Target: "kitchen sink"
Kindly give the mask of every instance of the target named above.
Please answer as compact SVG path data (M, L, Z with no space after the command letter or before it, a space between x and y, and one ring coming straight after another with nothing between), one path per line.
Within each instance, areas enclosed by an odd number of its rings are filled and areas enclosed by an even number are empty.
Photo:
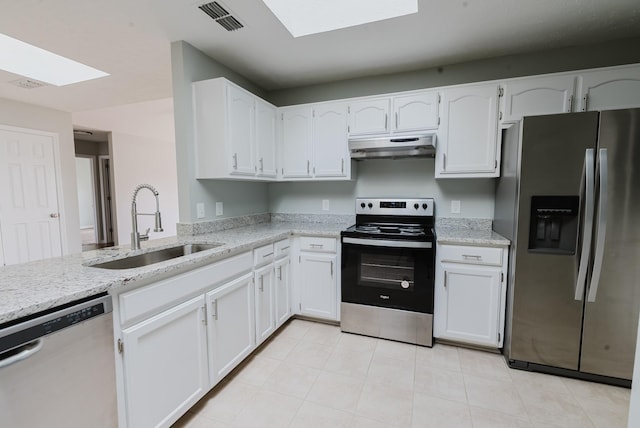
M127 257L111 261L90 265L89 267L118 270L119 269L125 269L141 267L160 262L177 258L183 256L215 248L224 244L214 243L212 244L185 244L151 251L141 254Z

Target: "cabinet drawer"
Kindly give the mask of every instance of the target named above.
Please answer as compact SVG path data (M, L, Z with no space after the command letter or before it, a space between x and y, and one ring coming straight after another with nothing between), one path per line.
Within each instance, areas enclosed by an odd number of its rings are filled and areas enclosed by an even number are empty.
M260 266L267 263L271 262L274 258L274 244L269 244L264 246L256 248L253 252L254 256L254 266Z
M290 239L286 238L288 239L281 240L277 242L274 244L275 250L275 257L278 258L285 257L283 256L289 255L290 251Z
M336 252L336 238L314 237L304 237L304 236L300 238L300 247L301 251L331 252Z
M444 262L452 262L472 264L493 265L502 266L503 248L487 247L464 246L450 245L441 245L438 249L438 258Z
M251 270L252 266L251 253L247 252L234 256L204 267L141 287L137 289L119 295L119 303L120 321L123 325L133 321L142 319L168 307L183 299L212 288L216 285Z

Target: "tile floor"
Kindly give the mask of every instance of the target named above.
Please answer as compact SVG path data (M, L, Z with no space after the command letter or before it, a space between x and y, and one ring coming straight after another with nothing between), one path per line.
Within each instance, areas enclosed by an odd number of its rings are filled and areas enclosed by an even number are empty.
M295 319L285 326L261 349L191 409L175 426L192 428L215 427L337 427L437 427L474 428L519 427L605 428L626 427L630 390L622 388L564 378L509 369L501 355L438 344L430 348L342 333L339 327Z

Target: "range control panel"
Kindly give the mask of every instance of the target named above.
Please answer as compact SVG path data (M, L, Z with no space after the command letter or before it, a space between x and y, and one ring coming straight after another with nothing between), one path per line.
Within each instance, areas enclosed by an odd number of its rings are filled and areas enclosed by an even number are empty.
M363 198L357 198L355 209L356 214L416 216L433 216L434 212L434 198L410 199L385 199Z

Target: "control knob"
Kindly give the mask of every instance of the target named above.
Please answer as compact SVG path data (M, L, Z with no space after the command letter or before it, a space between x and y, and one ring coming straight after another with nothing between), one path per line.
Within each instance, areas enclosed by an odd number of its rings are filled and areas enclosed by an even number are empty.
M427 203L423 203L422 206L422 208L426 210L428 206Z
M373 204L370 202L369 201L368 206L370 209L373 207Z
M360 205L362 209L363 208L364 209L366 205L365 204L363 201Z
M416 210L419 208L419 204L417 203L416 204L415 202L414 207Z

